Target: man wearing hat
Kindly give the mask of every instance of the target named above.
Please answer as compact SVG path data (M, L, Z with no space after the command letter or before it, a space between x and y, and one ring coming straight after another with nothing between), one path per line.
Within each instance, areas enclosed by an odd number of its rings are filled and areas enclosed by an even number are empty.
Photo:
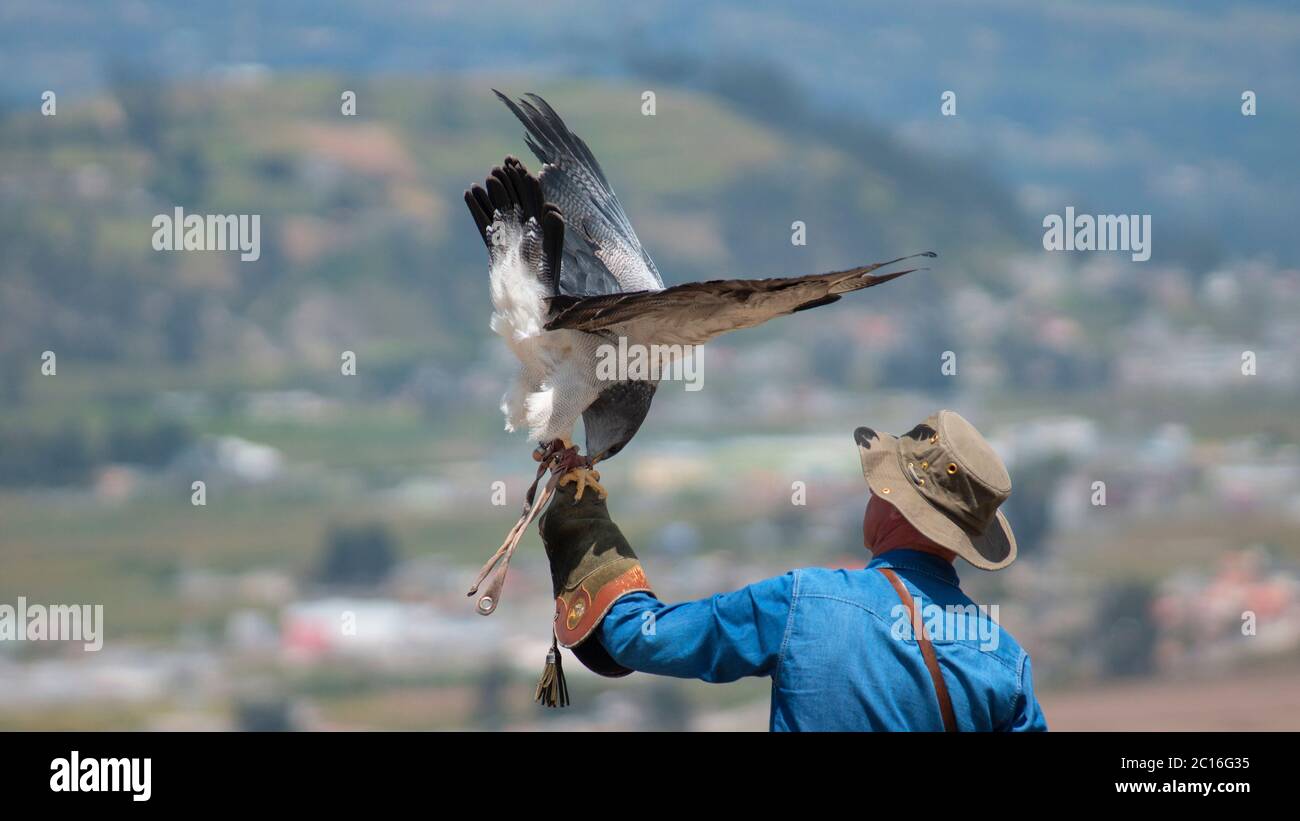
M638 560L594 491L576 499L572 487L561 487L539 524L551 566L556 598L555 638L585 665L603 676L621 676L635 671L720 682L756 675L772 678L771 730L820 730L1030 731L1048 729L1033 689L1029 658L1016 641L963 593L953 564L957 556L983 570L1001 570L1016 558L1016 541L999 507L1011 494L1011 481L1003 463L979 432L959 414L943 409L899 438L862 427L853 432L871 495L864 516L864 543L874 556L863 570L805 568L703 600L669 605L656 598ZM543 703L563 703L567 698L556 650L537 693Z

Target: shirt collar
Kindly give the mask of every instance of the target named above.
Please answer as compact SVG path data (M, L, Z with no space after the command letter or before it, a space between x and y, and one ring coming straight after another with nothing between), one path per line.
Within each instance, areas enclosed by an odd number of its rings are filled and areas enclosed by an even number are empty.
M895 548L878 557L873 557L866 569L888 568L918 572L931 576L955 587L959 587L959 579L953 564L933 554L913 549L903 548Z

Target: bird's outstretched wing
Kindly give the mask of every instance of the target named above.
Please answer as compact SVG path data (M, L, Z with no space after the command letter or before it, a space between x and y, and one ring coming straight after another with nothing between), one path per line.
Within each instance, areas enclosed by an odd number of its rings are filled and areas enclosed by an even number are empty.
M563 244L563 262L554 294L579 296L615 294L630 291L663 290L663 282L650 256L645 252L599 164L585 143L570 130L551 106L539 96L530 94L516 102L494 90L526 128L527 145L544 165L539 177L546 201L555 204L563 215L567 227Z
M795 277L745 280L721 280L689 283L658 291L646 291L580 298L561 295L550 300L550 316L545 329L574 329L589 332L609 332L640 344L701 344L724 332L756 326L773 318L838 301L844 293L871 287L909 273L914 269L876 275L871 272L912 257L902 258L843 271ZM935 257L933 251L913 256Z

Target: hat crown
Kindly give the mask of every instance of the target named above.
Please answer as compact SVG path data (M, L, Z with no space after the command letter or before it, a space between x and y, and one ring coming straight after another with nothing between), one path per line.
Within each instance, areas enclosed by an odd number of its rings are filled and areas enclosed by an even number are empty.
M1011 480L1004 463L991 446L971 423L954 411L943 410L931 416L901 438L899 452L900 467L919 493L934 505L950 513L951 517L973 533L982 533L993 520L999 507L1011 494Z

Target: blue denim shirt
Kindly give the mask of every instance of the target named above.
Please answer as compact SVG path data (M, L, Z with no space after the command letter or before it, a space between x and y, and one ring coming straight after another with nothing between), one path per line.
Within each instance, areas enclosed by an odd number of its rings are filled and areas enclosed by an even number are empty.
M891 551L859 570L802 569L704 600L668 605L645 593L631 594L614 603L597 635L618 663L637 671L717 682L733 681L743 676L769 676L772 680L770 729L832 731L943 730L936 693L904 608L889 581L877 568L893 568L908 588L927 625L961 731L1046 731L1046 722L1033 691L1029 657L1013 638L961 592L956 571L948 561L920 551L900 549Z

